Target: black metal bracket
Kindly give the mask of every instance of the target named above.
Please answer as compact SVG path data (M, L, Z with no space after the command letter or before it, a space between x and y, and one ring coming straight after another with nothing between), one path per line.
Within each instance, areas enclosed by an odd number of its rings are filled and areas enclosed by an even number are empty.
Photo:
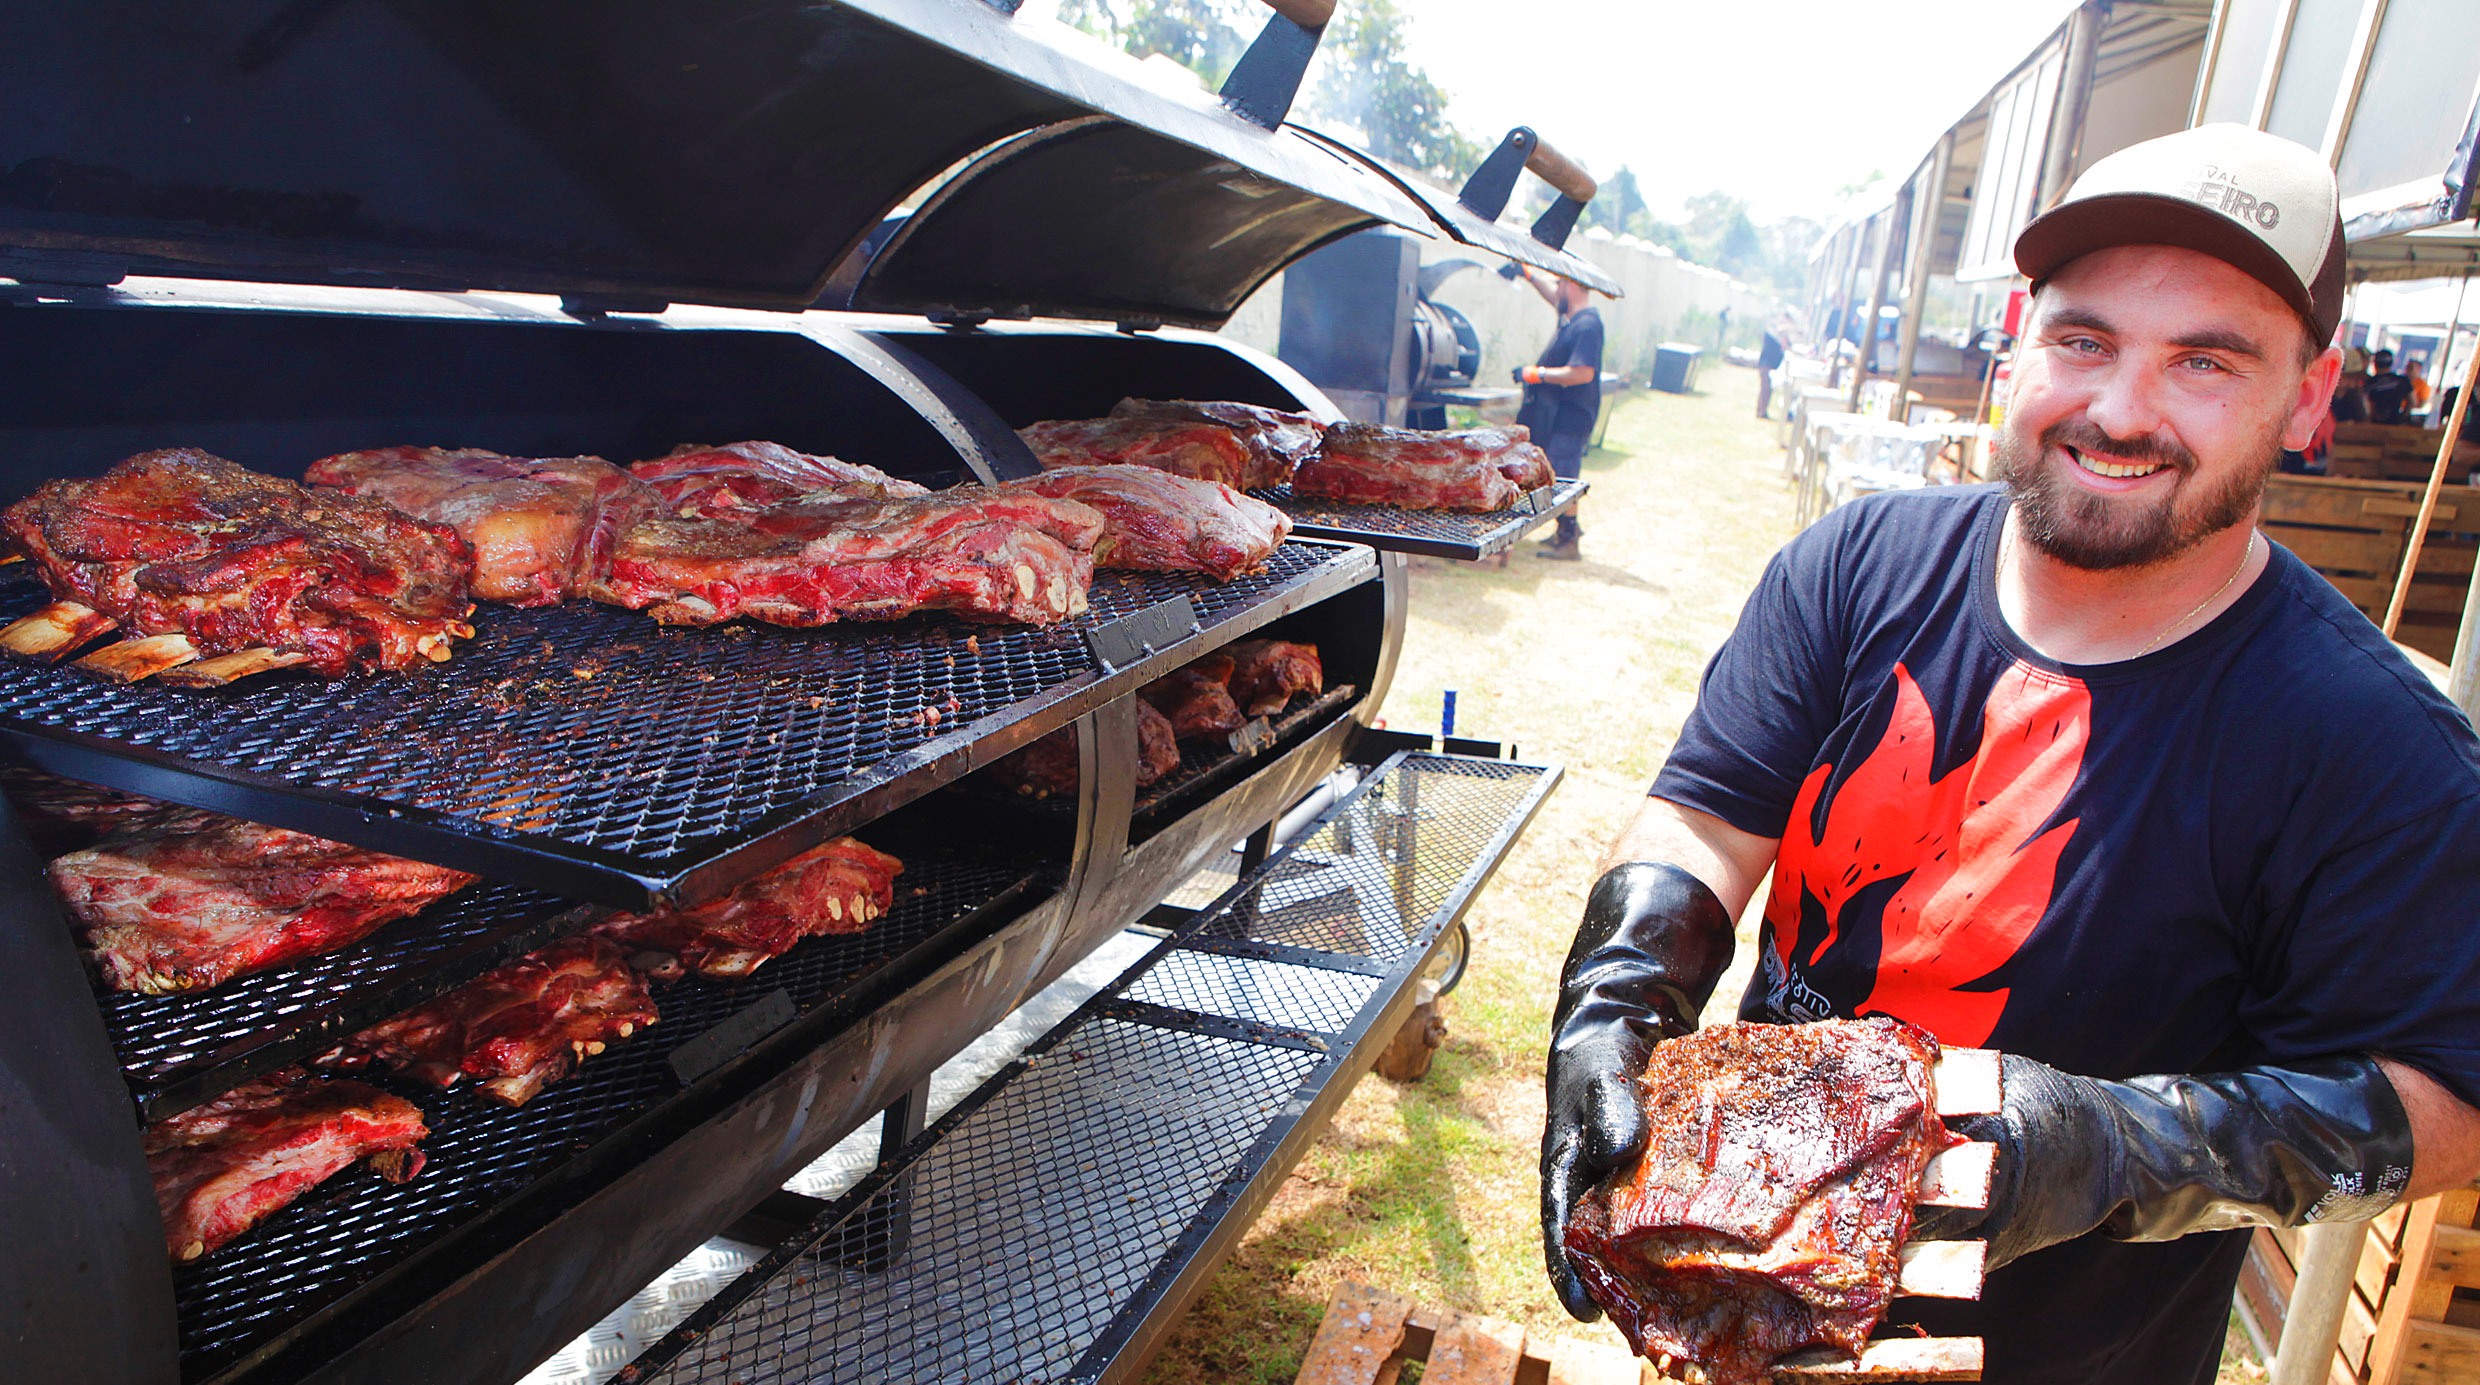
M1584 207L1583 203L1561 193L1533 224L1530 233L1533 239L1553 249L1563 249Z
M882 1273L901 1261L909 1246L912 1224L912 1178L908 1170L888 1181L857 1213L839 1226L824 1253L829 1259L866 1273ZM881 1114L879 1167L893 1165L928 1127L929 1089L927 1083L914 1087ZM807 1225L826 1204L807 1199L815 1205L793 1229Z
M1221 98L1236 114L1269 131L1283 125L1324 31L1308 29L1279 13L1273 15L1234 67L1220 90Z
M668 302L660 299L596 294L574 294L561 297L561 312L577 321L590 323L606 321L611 315L620 313L653 315L663 313L669 306Z
M1458 201L1475 215L1493 223L1505 210L1532 150L1539 144L1539 137L1531 128L1519 126L1512 129L1474 171L1459 194Z
M1090 628L1084 636L1090 653L1107 673L1150 657L1178 641L1203 630L1192 599L1183 593L1131 614Z
M798 1018L798 1010L788 992L777 987L703 1033L679 1046L670 1054L670 1065L684 1086L693 1085Z

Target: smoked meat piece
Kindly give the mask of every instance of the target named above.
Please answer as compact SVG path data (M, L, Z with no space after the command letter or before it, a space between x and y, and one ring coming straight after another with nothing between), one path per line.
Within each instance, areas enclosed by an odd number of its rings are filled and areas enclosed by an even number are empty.
M516 1107L572 1071L577 1063L656 1021L658 1014L643 980L612 941L584 934L561 939L416 1008L363 1030L317 1060L322 1067L352 1070L377 1064L442 1090L465 1078L475 1079L486 1097Z
M173 1261L186 1264L221 1247L310 1189L365 1157L387 1181L402 1183L417 1174L425 1159L416 1144L428 1134L420 1111L411 1102L358 1081L313 1079L299 1069L287 1069L242 1085L205 1104L156 1122L144 1131L143 1145Z
M580 596L607 565L618 536L658 503L654 492L628 473L598 457L520 458L483 450L399 446L333 455L311 464L304 478L313 485L380 500L414 517L453 528L473 550L475 566L471 589L477 598L525 607L547 606Z
M665 457L636 462L629 470L658 494L666 509L675 515L706 516L761 509L802 496L830 495L850 499L927 495L927 488L868 466L800 452L773 442L747 441L719 446L683 445Z
M1188 665L1140 688L1139 696L1168 718L1176 739L1227 734L1239 728L1245 721L1229 689L1236 662L1227 652L1205 654Z
M181 634L209 657L263 647L304 656L304 666L329 677L373 670L399 671L448 658L453 639L470 637L472 558L466 543L449 527L414 519L380 500L307 488L196 450L167 450L130 457L99 478L50 481L0 515L0 541L26 557L57 599L88 605L137 635Z
M810 936L861 932L893 906L893 882L903 867L899 859L847 837L835 839L789 860L717 900L689 909L617 915L592 930L617 944L639 968L663 979L683 968L717 979L742 978Z
M1437 432L1344 422L1328 429L1315 456L1300 466L1293 477L1294 494L1415 509L1491 512L1508 508L1527 491L1550 483L1555 479L1545 453L1532 443L1524 425Z
M1892 1299L1922 1170L1931 1156L1954 1142L1935 1113L1932 1070L1939 1051L1935 1040L1898 1020L1876 1018L1800 1025L1725 1024L1655 1047L1642 1087L1650 1130L1643 1158L1579 1200L1563 1237L1572 1267L1640 1356L1670 1355L1701 1365L1714 1385L1759 1385L1782 1355L1813 1346L1855 1357Z
M1097 567L1201 573L1221 583L1258 569L1291 532L1290 520L1280 510L1219 482L1197 480L1142 465L1093 465L1056 468L1014 484L1046 496L1085 504L1103 515L1106 526L1094 552Z
M1243 490L1281 485L1291 479L1294 468L1313 453L1326 426L1307 415L1231 402L1165 401L1125 398L1103 419L1041 421L1018 430L1045 469L1102 464L1135 464Z
M468 874L199 810L171 809L135 821L93 847L56 858L47 869L55 889L77 920L91 959L113 990L159 995L203 990L236 976L350 946L388 922L413 914L477 879Z
M1076 792L1080 782L1075 729L1062 728L1003 758L990 769L998 782L1022 796L1041 798ZM1147 788L1178 767L1181 757L1170 720L1140 698L1136 704L1138 743L1136 787Z
M1319 694L1324 690L1321 660L1316 645L1282 640L1241 640L1224 648L1235 664L1229 683L1230 695L1246 717L1271 716L1281 713L1298 693Z

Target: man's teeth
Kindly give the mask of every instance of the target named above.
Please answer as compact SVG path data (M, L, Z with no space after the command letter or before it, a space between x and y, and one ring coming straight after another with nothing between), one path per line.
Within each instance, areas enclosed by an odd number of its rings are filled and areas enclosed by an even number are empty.
M2102 476L2121 479L2145 476L2164 469L2164 464L2157 463L2143 464L2122 464L2105 461L2093 455L2071 450L2070 454L2082 467Z

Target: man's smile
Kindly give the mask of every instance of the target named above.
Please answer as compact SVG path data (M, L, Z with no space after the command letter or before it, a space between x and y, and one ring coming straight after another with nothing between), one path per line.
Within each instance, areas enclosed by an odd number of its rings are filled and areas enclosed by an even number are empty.
M2080 469L2094 476L2117 480L2139 479L2172 469L2168 463L2160 461L2118 461L2099 453L2087 452L2071 446L2062 446L2062 451Z

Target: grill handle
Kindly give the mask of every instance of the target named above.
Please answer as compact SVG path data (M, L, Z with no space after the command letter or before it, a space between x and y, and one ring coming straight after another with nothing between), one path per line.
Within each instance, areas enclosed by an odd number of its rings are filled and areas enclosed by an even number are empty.
M1533 146L1526 157L1524 167L1537 175L1555 190L1581 204L1590 202L1598 190L1598 183L1582 167L1535 135Z
M1270 9L1304 29L1313 32L1321 30L1330 22L1336 7L1335 0L1262 0Z

